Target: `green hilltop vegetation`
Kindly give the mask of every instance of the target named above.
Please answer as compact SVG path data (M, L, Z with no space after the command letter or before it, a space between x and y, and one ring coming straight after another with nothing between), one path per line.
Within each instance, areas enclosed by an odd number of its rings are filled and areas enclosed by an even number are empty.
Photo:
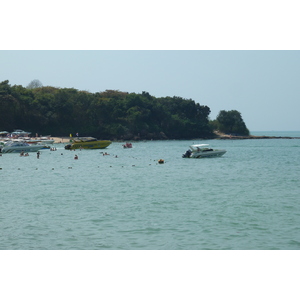
M10 85L8 80L0 82L0 130L12 131L20 128L33 133L37 132L44 135L49 134L53 136L65 136L78 132L80 136L92 136L103 139L120 140L142 140L214 138L214 130L242 135L250 135L239 111L221 111L215 121L209 120L210 108L200 104L191 99L186 99L179 97L153 97L148 92L136 93L123 92L116 90L107 90L103 92L92 93L85 91L80 91L74 88L60 88L48 86L42 86L39 81L34 80L26 87L19 85Z

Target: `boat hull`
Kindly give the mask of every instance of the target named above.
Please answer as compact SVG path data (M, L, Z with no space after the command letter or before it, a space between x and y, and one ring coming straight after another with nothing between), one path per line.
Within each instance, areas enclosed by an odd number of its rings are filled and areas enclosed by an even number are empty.
M36 152L40 150L45 146L41 145L29 145L31 146L27 146L21 147L23 146L17 147L5 147L5 146L1 149L1 153L21 153L23 151L24 153L31 152Z
M75 142L66 146L65 149L71 150L80 149L103 149L109 146L112 142L108 140L97 140L99 141Z
M200 152L193 152L190 157L191 158L204 158L219 157L225 154L227 152L224 150L212 150L214 151Z
M43 144L52 145L54 142L54 140L49 140L51 139L46 140L45 138L45 140L41 139L30 139L32 140L27 140L25 141L29 144L35 144L39 143Z

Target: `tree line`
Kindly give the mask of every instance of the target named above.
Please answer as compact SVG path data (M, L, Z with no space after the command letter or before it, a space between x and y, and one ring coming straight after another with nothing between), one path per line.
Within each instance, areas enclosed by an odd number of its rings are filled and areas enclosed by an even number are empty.
M205 105L201 105L193 100L179 97L154 97L147 92L137 93L122 92L117 90L107 90L103 92L92 93L71 88L60 88L48 86L43 86L37 81L33 81L26 87L19 85L10 85L8 80L0 82L0 130L12 131L20 128L31 132L45 135L50 134L54 136L65 136L78 132L80 136L93 136L98 138L115 140L146 139L179 139L214 138L214 131L223 125L222 130L234 130L241 131L237 127L226 128L224 119L209 121L210 108ZM246 127L238 111L239 117L239 122ZM238 116L235 115L232 121Z

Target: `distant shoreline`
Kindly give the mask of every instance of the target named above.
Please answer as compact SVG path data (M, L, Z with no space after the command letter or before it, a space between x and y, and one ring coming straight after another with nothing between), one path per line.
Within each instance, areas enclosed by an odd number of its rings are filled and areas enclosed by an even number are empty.
M224 134L219 133L214 137L208 139L223 140L237 140L256 139L300 139L300 137L279 136L264 136L266 135L260 136L253 135L245 136L239 136ZM51 139L53 139L55 144L64 143L70 143L70 140L73 138L67 137L51 137ZM125 142L122 140L116 140L119 142Z
M253 135L245 136L239 136L226 134L218 133L215 132L216 136L214 139L227 140L231 139L232 140L236 140L253 139L300 139L300 137L279 136L268 136L264 135L260 136Z

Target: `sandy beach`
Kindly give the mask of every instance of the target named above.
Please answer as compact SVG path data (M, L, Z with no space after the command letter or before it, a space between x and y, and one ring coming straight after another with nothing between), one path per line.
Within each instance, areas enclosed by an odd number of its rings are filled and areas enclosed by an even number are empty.
M69 143L70 139L70 137L52 137L50 138L54 140L54 143Z
M277 136L255 136L251 135L247 136L236 136L228 134L220 133L222 132L217 132L215 131L216 136L215 139L224 139L222 140L230 139L234 140L235 139L300 139L300 137L295 137ZM51 137L51 139L54 139L54 143L56 144L61 143L69 143L72 138L68 137Z

